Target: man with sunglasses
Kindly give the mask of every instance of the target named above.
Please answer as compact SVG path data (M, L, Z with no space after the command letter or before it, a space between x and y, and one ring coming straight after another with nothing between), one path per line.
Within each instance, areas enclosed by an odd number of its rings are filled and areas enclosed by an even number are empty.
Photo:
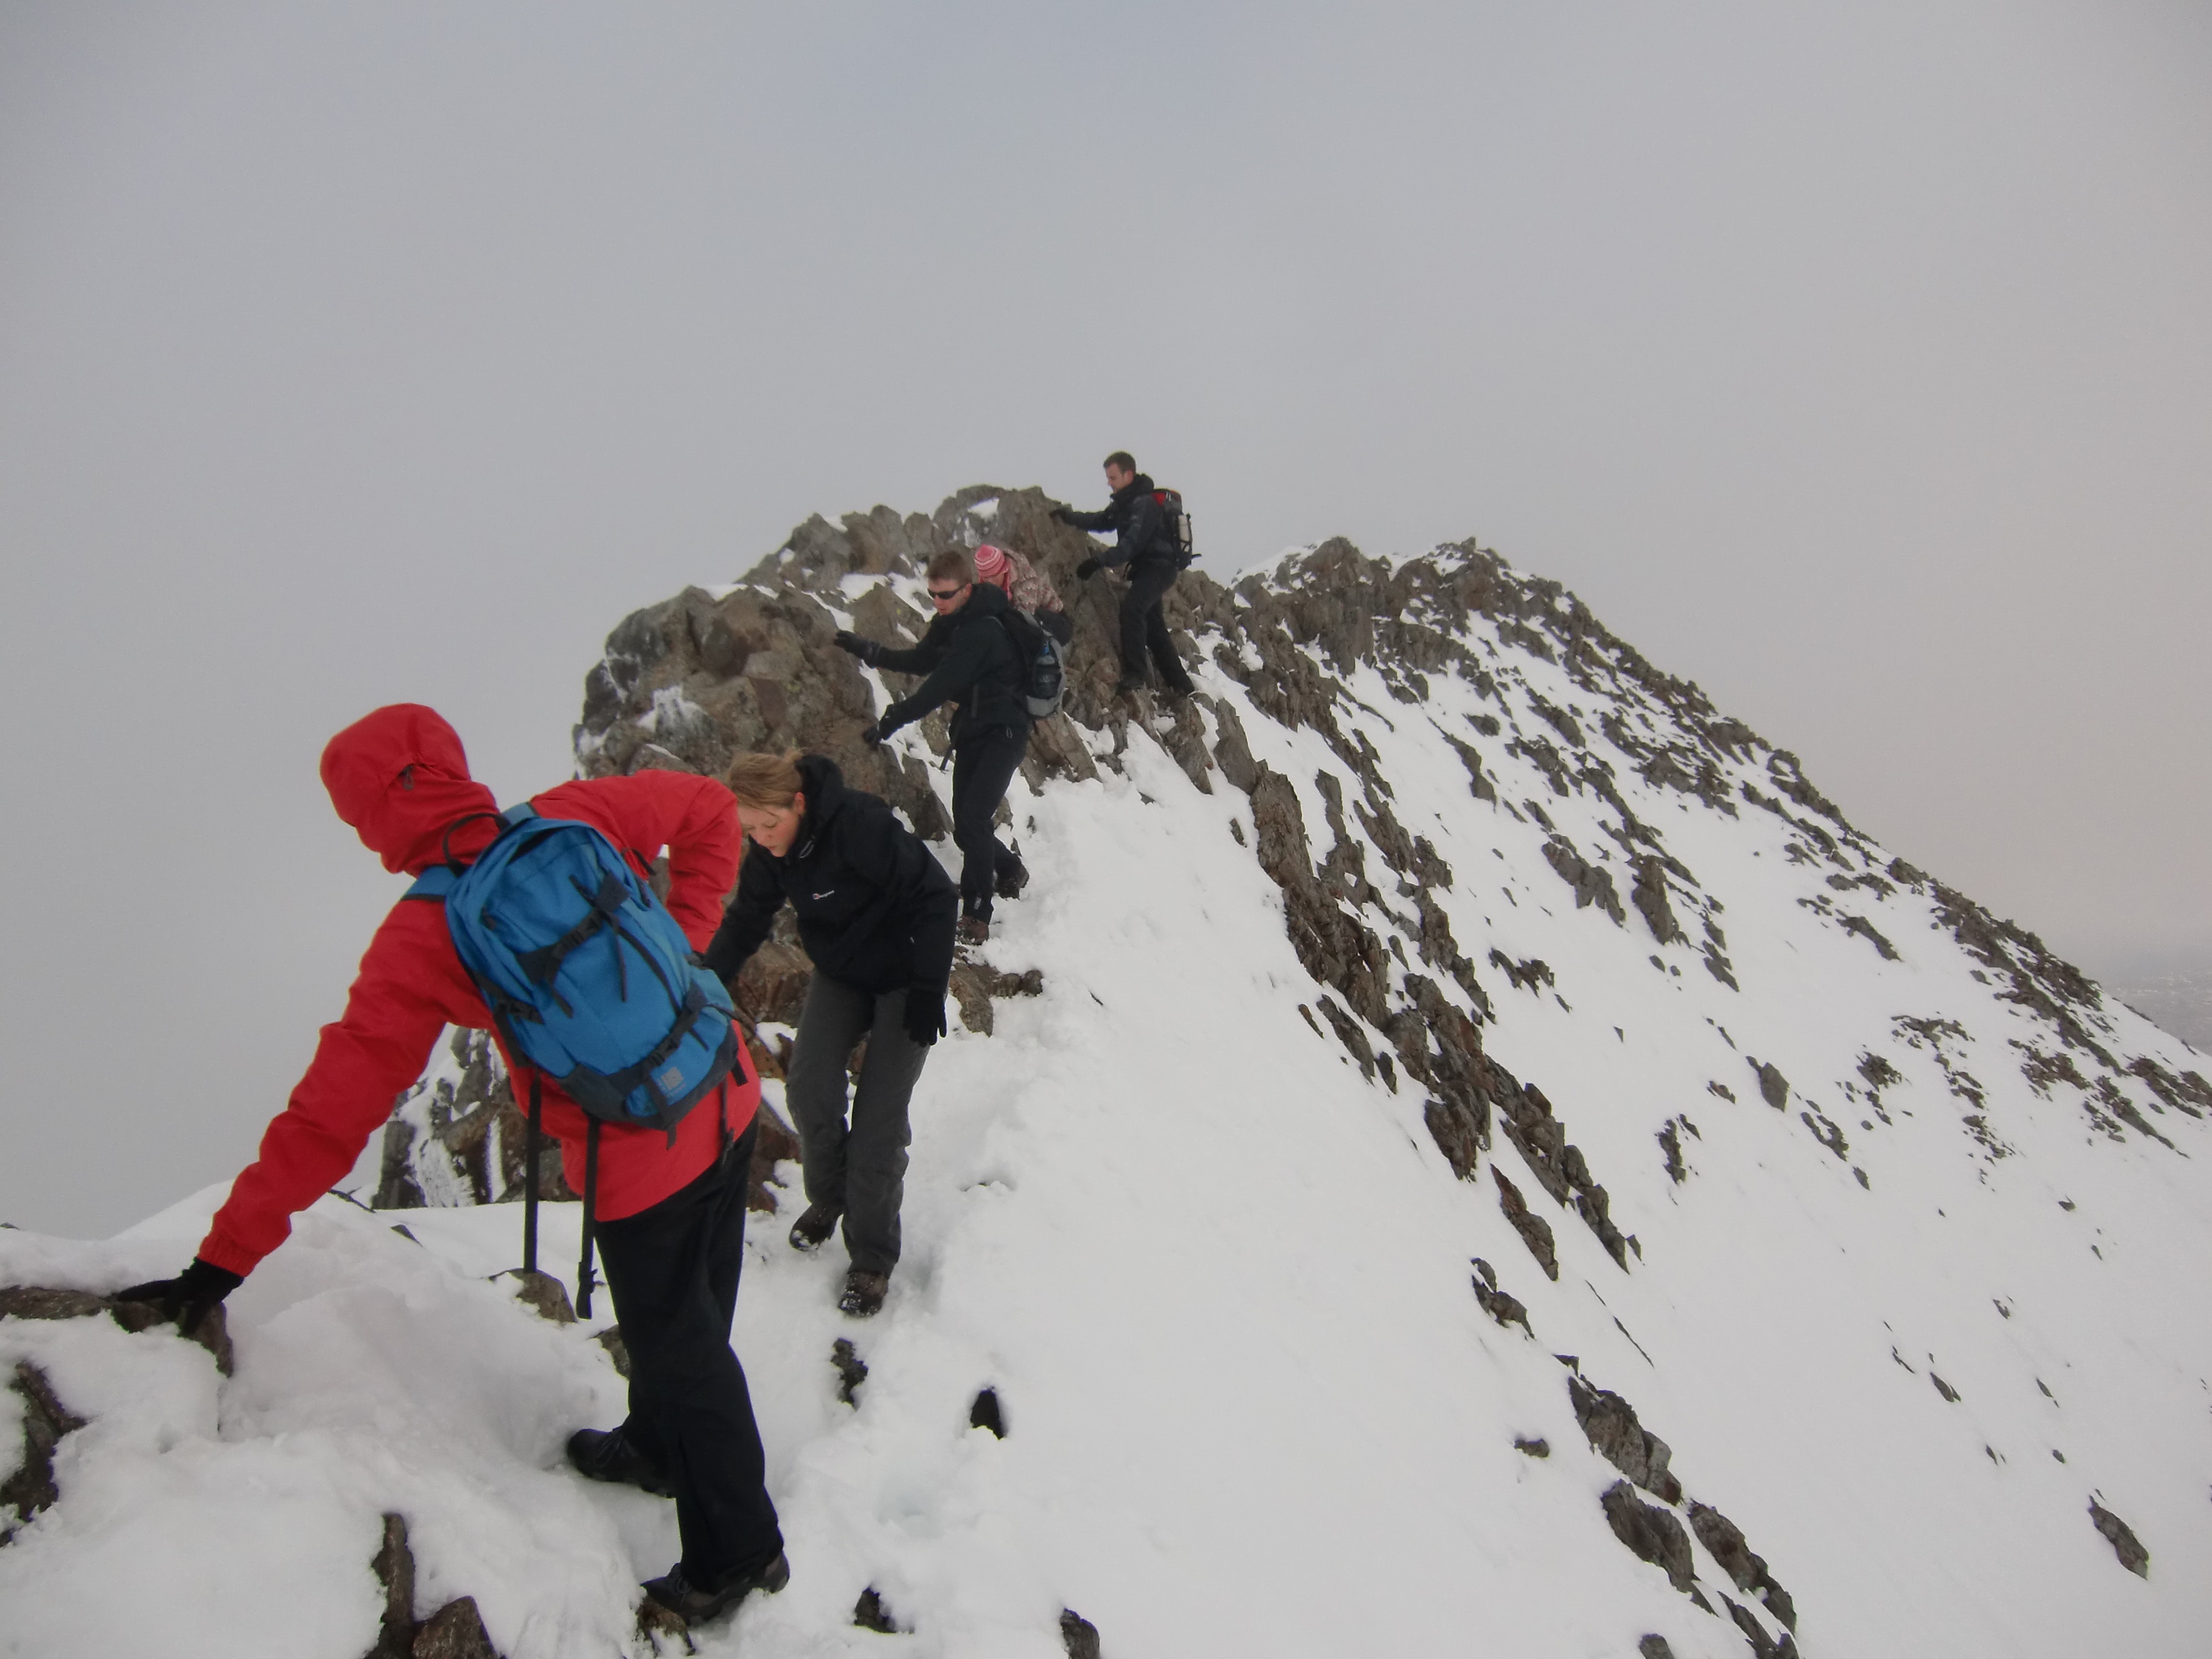
M1004 592L992 584L977 585L970 554L957 548L936 554L927 567L927 591L935 615L918 646L900 651L841 630L835 643L868 665L892 672L927 677L910 696L892 702L863 736L873 744L948 702L957 702L950 729L953 750L953 835L962 854L960 940L974 945L988 940L994 896L1017 897L1029 878L1019 856L998 842L994 820L1015 771L1026 754L1031 722L1024 691L1024 664L1003 622L1010 604Z

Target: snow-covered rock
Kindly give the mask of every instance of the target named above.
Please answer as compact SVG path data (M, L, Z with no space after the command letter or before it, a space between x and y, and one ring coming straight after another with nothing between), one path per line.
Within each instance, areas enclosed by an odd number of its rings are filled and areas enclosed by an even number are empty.
M975 486L926 515L815 520L736 586L691 591L623 622L590 679L577 751L584 771L720 766L738 749L805 744L941 836L950 793L935 721L872 753L857 736L892 687L829 646L831 630L918 630L921 562L981 533L1032 556L1078 619L1068 714L1042 731L1011 812L1034 883L964 968L962 1028L934 1053L917 1096L903 1262L876 1321L835 1313L842 1260L796 1256L769 1219L750 1244L738 1323L795 1577L699 1640L702 1652L960 1655L1495 1652L1536 1656L2194 1653L2212 1626L2212 1400L2204 1269L2212 1230L2203 1062L2014 927L1857 831L1782 752L1611 635L1571 596L1469 544L1391 563L1330 542L1222 586L1193 572L1169 613L1201 695L1178 710L1110 699L1112 590L1072 576L1086 539L1052 522L1038 493ZM544 1322L513 1297L515 1211L477 1206L508 1156L499 1139L427 1207L386 1216L331 1198L231 1301L236 1375L168 1335L86 1320L0 1322L0 1363L32 1364L76 1420L52 1452L58 1497L0 1550L0 1652L364 1654L391 1599L371 1565L404 1516L420 1620L466 1595L501 1654L642 1653L634 1584L674 1559L667 1505L563 1474L562 1437L619 1417L622 1384L592 1328ZM211 1191L105 1245L0 1233L0 1280L99 1291L175 1268L221 1195ZM790 956L754 981L756 1012L789 1018ZM546 1257L573 1258L574 1206L552 1206Z

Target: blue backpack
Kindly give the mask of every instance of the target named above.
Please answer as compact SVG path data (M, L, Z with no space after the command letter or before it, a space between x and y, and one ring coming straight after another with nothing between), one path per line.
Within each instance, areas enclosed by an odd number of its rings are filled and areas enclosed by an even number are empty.
M465 867L448 856L416 881L405 897L442 902L459 957L487 1003L510 1054L530 1069L524 1269L535 1272L541 1077L551 1078L589 1118L578 1311L589 1316L598 1135L600 1122L663 1129L672 1142L678 1123L732 1073L740 1046L729 995L718 977L694 963L690 943L673 918L605 835L583 822L541 817L526 803L497 815L503 827L492 843Z

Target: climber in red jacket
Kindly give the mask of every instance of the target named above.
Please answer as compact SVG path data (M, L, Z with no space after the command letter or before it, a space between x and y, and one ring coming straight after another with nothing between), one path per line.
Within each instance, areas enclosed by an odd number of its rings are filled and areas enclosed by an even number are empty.
M730 1346L760 1082L742 1057L722 1090L685 1115L675 1132L601 1123L595 1211L599 1242L631 1369L629 1419L613 1431L579 1431L568 1455L585 1474L674 1496L684 1554L674 1571L645 1585L652 1597L694 1621L716 1616L754 1589L779 1589L789 1576L744 1374ZM291 1218L348 1174L401 1092L420 1075L447 1024L493 1030L492 1015L456 952L442 904L399 902L383 921L364 956L343 1018L323 1029L313 1061L264 1135L257 1160L237 1177L195 1260L179 1278L132 1287L122 1297L158 1303L187 1333L289 1235ZM404 703L379 709L331 738L320 772L337 812L392 872L418 874L447 855L465 864L496 835L493 793L471 778L459 735L434 709ZM581 821L603 832L644 878L664 847L668 855L668 909L696 949L711 939L737 872L742 841L732 795L716 780L654 770L633 776L566 782L532 799L541 817ZM570 1186L581 1189L586 1115L548 1079L543 1085L543 1125L559 1139Z

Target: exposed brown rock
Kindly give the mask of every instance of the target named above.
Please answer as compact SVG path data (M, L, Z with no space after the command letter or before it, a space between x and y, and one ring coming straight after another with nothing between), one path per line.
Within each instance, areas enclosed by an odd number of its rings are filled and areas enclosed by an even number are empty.
M1772 1577L1764 1559L1751 1552L1741 1531L1717 1510L1694 1501L1689 1505L1692 1529L1741 1590L1758 1592L1767 1608L1785 1628L1794 1632L1797 1627L1793 1599Z
M856 1392L867 1378L869 1368L860 1358L854 1343L848 1339L840 1337L834 1341L830 1362L839 1376L838 1399L851 1407L857 1405Z
M901 1632L901 1627L876 1589L872 1585L864 1589L855 1604L852 1621L855 1626L879 1633L896 1634Z
M800 1158L800 1146L795 1133L764 1100L757 1109L755 1120L757 1128L748 1176L747 1210L760 1213L774 1213L777 1207L775 1194L770 1190L778 1164Z
M413 1613L415 1571L404 1519L398 1514L384 1515L382 1541L372 1561L373 1571L385 1589L385 1607L378 1639L364 1659L412 1659L416 1623Z
M753 953L737 976L733 997L746 1023L766 1022L797 1027L811 975L811 963L795 940L772 938ZM776 1069L780 1072L785 1063L779 1055Z
M961 1011L962 1020L969 1030L988 1036L993 1033L995 1023L992 1007L994 999L1041 995L1044 986L1041 969L1032 969L1019 975L994 969L987 963L971 957L957 961L951 976L950 993Z
M372 1568L386 1595L377 1642L368 1650L364 1659L501 1659L484 1629L473 1597L461 1596L419 1622L412 1616L416 1573L404 1516L389 1513L384 1516L380 1547L372 1559Z
M1770 1106L1778 1110L1785 1109L1790 1092L1790 1085L1778 1068L1770 1062L1763 1062L1747 1057L1748 1063L1757 1076L1761 1097Z
M1006 1431L998 1395L995 1389L987 1386L979 1391L971 1405L969 1427L985 1429L996 1438L1005 1439Z
M1626 1481L1615 1481L1601 1496L1601 1508L1616 1538L1640 1559L1661 1567L1677 1590L1689 1592L1694 1578L1690 1540L1679 1519L1668 1510L1641 1501Z
M34 1320L72 1319L105 1313L125 1331L136 1333L167 1324L159 1310L151 1304L126 1302L112 1297L48 1286L0 1286L0 1316ZM205 1315L189 1338L210 1352L222 1375L231 1375L234 1355L224 1310L219 1304Z
M459 1080L443 1078L403 1097L402 1106L424 1094L429 1131L420 1135L408 1117L395 1116L386 1127L376 1208L422 1208L428 1201L425 1186L442 1191L458 1186L477 1203L520 1200L526 1192L527 1123L496 1047L487 1031L457 1028L450 1037L450 1052L462 1070ZM559 1146L550 1135L541 1144L538 1193L544 1200L568 1201L576 1197L562 1176Z
M2089 1513L2096 1530L2111 1543L2121 1565L2141 1577L2148 1578L2148 1553L2127 1523L2093 1498L2089 1505Z
M1547 861L1574 892L1577 908L1595 904L1619 925L1625 925L1625 911L1609 871L1584 860L1568 838L1555 833L1542 850Z
M1732 1620L1747 1639L1754 1659L1796 1659L1797 1650L1792 1635L1785 1634L1778 1643L1769 1638L1752 1613L1723 1594L1722 1597Z
M1493 1163L1491 1171L1499 1190L1500 1207L1549 1279L1557 1282L1559 1273L1554 1241L1547 1222L1530 1212L1520 1191Z
M539 1316L558 1325L576 1323L576 1317L565 1287L559 1279L538 1269L514 1270L515 1297L532 1309Z
M411 1659L501 1659L485 1631L473 1597L465 1596L446 1605L417 1626L411 1650Z
M86 1425L59 1401L44 1372L27 1360L17 1364L9 1385L21 1401L21 1453L16 1470L0 1484L0 1507L14 1511L12 1517L0 1517L0 1545L11 1540L19 1528L59 1499L52 1473L53 1453L62 1437Z
M1595 1388L1577 1376L1570 1376L1567 1385L1577 1417L1591 1446L1631 1480L1672 1504L1681 1500L1680 1484L1669 1469L1670 1452L1665 1443L1643 1428L1632 1407L1619 1395Z
M1101 1650L1099 1633L1095 1626L1071 1609L1064 1609L1060 1616L1060 1626L1065 1650L1069 1659L1100 1659Z
M1473 1289L1479 1304L1502 1328L1518 1322L1526 1334L1533 1337L1525 1304L1498 1287L1495 1273L1487 1262L1478 1257L1471 1259L1476 1272L1472 1279Z
M1644 855L1638 860L1631 902L1644 917L1656 940L1662 945L1682 939L1682 930L1673 912L1667 892L1664 863L1656 856Z

